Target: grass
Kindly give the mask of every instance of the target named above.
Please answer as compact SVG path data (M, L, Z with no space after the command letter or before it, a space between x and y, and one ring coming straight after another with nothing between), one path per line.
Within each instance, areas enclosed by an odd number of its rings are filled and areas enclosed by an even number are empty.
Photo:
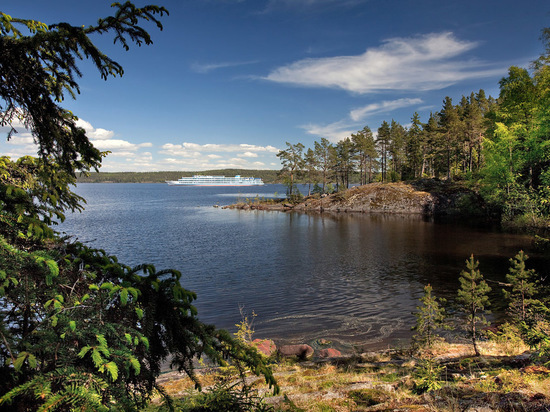
M485 407L506 411L550 410L550 370L542 366L526 366L516 360L526 347L519 345L512 346L508 339L500 338L480 343L482 357L474 357L471 348L467 345L439 343L430 355L441 369L437 378L440 389L422 393L417 390L417 374L422 362L404 352L394 351L357 355L332 362L315 363L311 362L298 363L282 362L274 365L274 373L283 394L274 397L260 378L251 378L249 384L263 401L261 410L282 411L350 411L389 410L412 411L454 411ZM190 380L185 378L173 378L161 383L167 393L175 397L192 397L198 394ZM228 376L214 369L199 376L205 392L222 378L227 380Z

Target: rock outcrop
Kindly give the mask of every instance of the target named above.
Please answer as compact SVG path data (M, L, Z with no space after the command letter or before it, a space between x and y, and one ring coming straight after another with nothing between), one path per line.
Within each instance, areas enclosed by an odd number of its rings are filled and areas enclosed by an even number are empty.
M258 352L259 352L268 357L274 354L277 350L275 343L272 340L268 339L255 339L252 343L253 346L257 348Z
M278 348L279 353L284 357L296 357L303 360L311 358L313 356L314 350L312 347L306 344L299 344L295 345L283 345Z
M299 211L340 212L385 213L426 214L433 214L437 202L437 198L428 192L417 190L410 185L399 183L391 184L373 183L368 185L353 187L346 191L340 192L324 197L317 198L313 197L308 198L303 202L295 206L293 210Z
M343 355L342 354L339 350L331 348L326 348L328 349L323 349L319 350L318 355L321 358L335 358L340 357Z

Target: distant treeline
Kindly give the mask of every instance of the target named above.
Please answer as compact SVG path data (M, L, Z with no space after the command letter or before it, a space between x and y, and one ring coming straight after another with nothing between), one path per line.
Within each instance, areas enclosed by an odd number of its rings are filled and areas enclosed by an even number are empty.
M176 180L182 177L191 176L198 174L202 175L227 176L231 176L240 175L246 177L251 177L260 178L266 183L279 183L277 175L277 170L256 170L234 169L225 169L221 170L212 170L196 172L171 171L149 172L104 172L92 173L88 176L78 176L77 183L163 183L168 180Z

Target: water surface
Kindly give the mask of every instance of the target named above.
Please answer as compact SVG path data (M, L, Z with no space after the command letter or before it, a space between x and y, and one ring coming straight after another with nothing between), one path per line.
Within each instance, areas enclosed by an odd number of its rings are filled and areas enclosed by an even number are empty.
M294 213L228 210L213 206L230 204L239 199L273 196L286 190L280 184L249 188L213 187L177 187L160 184L80 184L75 191L87 199L86 211L70 215L59 229L119 257L119 261L131 265L151 262L158 269L173 268L182 272L182 285L198 294L196 305L201 320L233 331L240 320L240 307L250 314L254 311L256 336L273 338L277 341L311 343L320 338L331 340L341 347L379 348L409 338L415 308L426 284L431 283L435 293L453 301L460 271L465 268L465 261L473 252L479 260L482 272L490 280L503 280L508 267L508 259L524 248L533 258L529 261L540 271L545 271L548 263L531 251L531 241L527 236L498 233L487 229L427 221L417 216L393 216L357 214L313 215ZM498 318L502 297L495 284L493 297Z

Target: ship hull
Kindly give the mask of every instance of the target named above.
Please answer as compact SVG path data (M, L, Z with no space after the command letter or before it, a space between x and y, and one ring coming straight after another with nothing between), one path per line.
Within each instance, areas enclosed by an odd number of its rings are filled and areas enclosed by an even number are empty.
M200 187L219 186L233 187L254 186L260 186L265 184L263 183L257 183L249 184L251 183L245 184L218 184L214 183L210 184L201 183L194 184L196 183L181 183L177 181L167 181L166 183L171 186L196 186Z
M207 186L209 187L214 186L235 187L256 186L265 185L261 178L245 177L238 175L234 177L216 176L210 176L196 175L192 177L183 177L175 181L166 181L167 184L173 186Z

